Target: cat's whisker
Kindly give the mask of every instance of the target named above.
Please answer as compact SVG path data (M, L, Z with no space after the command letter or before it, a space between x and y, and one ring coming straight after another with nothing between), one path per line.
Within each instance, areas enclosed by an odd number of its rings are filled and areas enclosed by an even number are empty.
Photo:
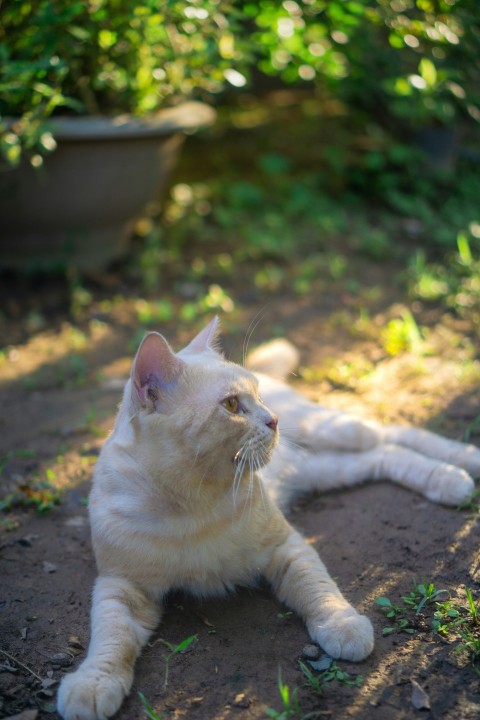
M196 462L197 462L200 451L200 447L199 447L195 455L191 468L192 470L195 468Z
M263 505L265 517L267 520L268 514L265 493L261 477L259 477L258 472L266 463L268 455L262 447L261 449L260 457L256 456L255 458L256 468L257 473L256 476L259 487ZM262 453L264 457L261 457Z
M254 477L254 474L252 464L252 455L250 454L248 455L249 469L249 477L247 493L246 501L244 506L243 515L248 505L248 517L252 516L251 515L253 504Z
M248 446L251 440L247 440L242 446L235 456L239 458L233 481L233 485L232 490L234 505L236 505L237 498L241 482L242 477L244 472L246 463L248 458Z
M306 451L308 450L304 446L291 440L291 439L287 437L281 436L279 441L279 445L282 445L294 448L294 449L307 452Z
M254 332L266 313L268 306L268 304L262 308L258 311L251 321L247 329L243 345L243 366L247 365L246 364L246 360L248 353L248 346Z

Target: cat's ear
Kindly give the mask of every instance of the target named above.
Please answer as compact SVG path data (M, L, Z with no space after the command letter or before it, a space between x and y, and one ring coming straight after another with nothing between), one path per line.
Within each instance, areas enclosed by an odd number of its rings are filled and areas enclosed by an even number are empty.
M176 356L163 336L155 332L150 332L143 340L137 352L132 368L131 376L134 396L135 401L140 402L142 406L157 410L157 405L163 393L169 389L177 380L185 364L181 359Z
M199 353L208 350L217 351L217 346L219 341L220 323L218 316L215 316L211 322L186 346L182 352L189 353Z

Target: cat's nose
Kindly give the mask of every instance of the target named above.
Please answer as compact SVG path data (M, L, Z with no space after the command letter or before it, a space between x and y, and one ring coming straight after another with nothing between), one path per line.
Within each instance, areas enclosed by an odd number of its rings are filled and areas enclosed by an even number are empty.
M272 417L269 422L266 423L266 425L274 431L277 429L278 423L278 419L276 416L272 416Z

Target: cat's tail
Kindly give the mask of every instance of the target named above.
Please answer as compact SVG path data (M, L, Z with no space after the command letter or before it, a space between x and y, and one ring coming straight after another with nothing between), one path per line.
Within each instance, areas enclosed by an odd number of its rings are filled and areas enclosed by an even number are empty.
M284 379L297 368L300 359L300 355L297 349L287 339L276 339L261 345L249 354L246 359L245 366L254 372L263 373L277 379Z

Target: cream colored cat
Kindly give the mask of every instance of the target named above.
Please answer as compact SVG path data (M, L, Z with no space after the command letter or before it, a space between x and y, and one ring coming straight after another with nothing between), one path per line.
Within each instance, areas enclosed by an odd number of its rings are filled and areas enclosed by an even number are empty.
M480 450L441 438L425 431L396 427L383 427L314 405L277 379L253 373L224 359L215 349L216 319L181 352L175 355L162 335L151 333L145 338L137 354L112 434L106 442L96 467L89 506L94 549L99 572L93 595L91 641L86 659L74 673L65 676L58 694L58 712L67 720L101 720L115 714L131 687L135 660L160 619L163 599L171 589L181 588L198 596L217 594L238 585L254 583L260 576L267 578L278 597L304 618L311 638L333 657L359 662L374 648L371 622L355 610L343 596L316 553L290 525L278 507L286 505L293 493L347 486L369 479L392 479L436 501L454 505L469 498L475 485L468 473L480 475ZM285 376L296 362L296 351L283 340L256 351L248 360L251 367ZM288 428L284 434L296 443L279 443L277 414Z

